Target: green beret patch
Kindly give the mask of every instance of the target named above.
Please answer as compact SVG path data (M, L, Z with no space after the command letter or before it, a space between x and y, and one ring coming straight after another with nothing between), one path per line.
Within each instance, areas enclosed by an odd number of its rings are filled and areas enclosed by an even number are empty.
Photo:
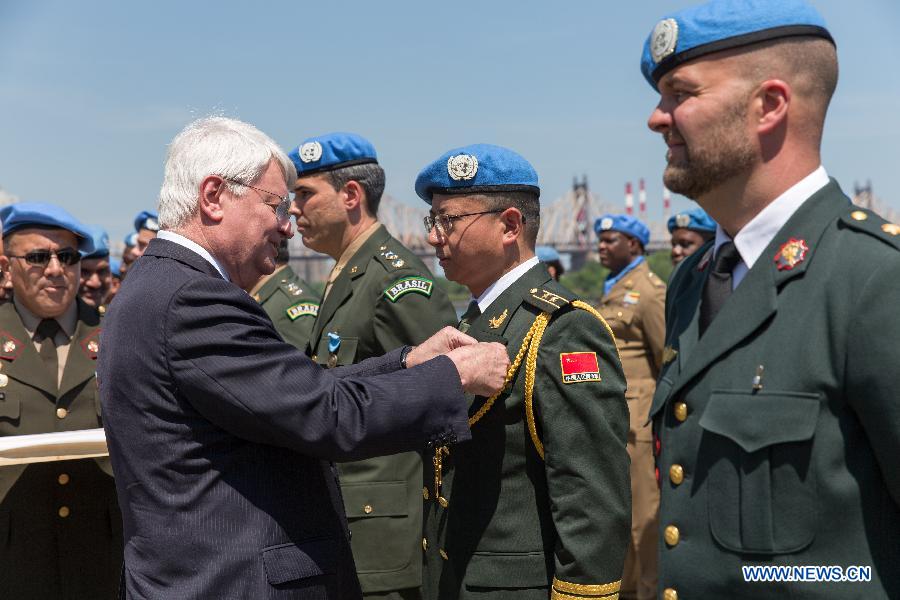
M431 280L421 277L405 277L391 284L383 293L391 302L396 302L399 298L408 293L415 293L430 297L432 293L433 283Z
M320 305L312 302L302 302L291 306L286 309L286 313L292 322L293 321L302 316L307 316L316 317Z

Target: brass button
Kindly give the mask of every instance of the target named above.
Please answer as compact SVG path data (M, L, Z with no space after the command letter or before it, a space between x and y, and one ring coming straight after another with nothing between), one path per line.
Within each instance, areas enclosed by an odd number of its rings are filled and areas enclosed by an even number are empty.
M65 419L68 413L67 409L61 407L56 409L56 416L60 419Z
M311 359L313 362L317 362L317 355L315 354L313 355L312 355Z
M680 535L679 529L675 525L670 525L665 528L664 532L664 536L666 544L671 547L675 546L679 543Z
M618 313L617 311L617 317L620 318L624 315L623 314L620 310Z
M677 464L673 464L669 470L669 475L670 479L673 484L678 485L682 483L684 478L684 470L682 466Z
M681 422L685 421L687 417L688 412L688 408L685 402L676 402L674 405L674 415L677 420Z
M672 588L665 588L663 595L663 600L678 600L678 595L676 590Z
M58 513L59 517L63 518L67 518L70 514L70 510L68 506L63 506L59 508Z
M429 497L428 487L423 487L423 499L428 501Z
M851 218L858 221L863 221L867 219L868 217L867 213L866 213L862 211L855 211L851 213Z
M446 509L449 505L449 503L447 499L442 496L438 496L438 503L439 503L441 507Z
M442 559L447 560L449 559L448 555L445 550L441 548L440 550L439 548L439 553Z
M422 544L423 551L427 551L428 543L427 544L427 539L423 537Z
M68 484L70 480L70 476L65 473L63 473L58 476L58 482L60 485L64 485Z
M370 514L373 512L373 508L372 506L367 504L363 508L363 512L366 514Z

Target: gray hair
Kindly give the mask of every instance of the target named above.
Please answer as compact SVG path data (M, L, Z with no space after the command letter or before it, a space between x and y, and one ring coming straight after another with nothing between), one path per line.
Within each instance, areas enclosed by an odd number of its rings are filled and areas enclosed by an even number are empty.
M199 187L203 179L211 175L218 175L226 179L241 181L252 185L260 178L271 160L275 159L281 166L288 189L292 189L297 176L295 166L279 146L269 137L250 124L234 119L223 117L207 117L192 122L174 138L168 149L163 182L158 199L159 224L162 229L174 229L182 226L197 209L199 197ZM228 182L228 188L239 197L249 190L244 186Z

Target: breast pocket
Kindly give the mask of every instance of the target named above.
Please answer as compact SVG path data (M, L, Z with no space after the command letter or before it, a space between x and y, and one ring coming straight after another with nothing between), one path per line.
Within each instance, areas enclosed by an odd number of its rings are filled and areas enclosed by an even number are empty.
M776 554L798 551L813 542L817 525L816 482L812 458L813 440L821 404L819 394L770 391L753 394L733 391L714 391L699 423L705 432L699 451L698 477L708 470L708 510L711 533L718 543L727 549L743 553Z
M334 367L354 364L357 360L358 348L358 338L352 337L342 337L337 350L333 353L329 351L329 340L326 332L319 343L313 356L313 360L319 364L330 368Z

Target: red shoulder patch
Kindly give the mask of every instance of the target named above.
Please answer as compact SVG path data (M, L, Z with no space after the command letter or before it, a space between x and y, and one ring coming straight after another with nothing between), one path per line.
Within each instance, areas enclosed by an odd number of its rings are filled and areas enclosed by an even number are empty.
M85 337L79 342L82 349L90 358L96 360L100 349L99 340L101 329L98 328Z
M0 331L0 359L12 361L16 360L20 355L23 349L23 343L8 332L4 331Z
M567 384L572 383L596 381L600 381L599 365L596 352L572 352L570 353L561 353L560 357L562 377L563 383Z

